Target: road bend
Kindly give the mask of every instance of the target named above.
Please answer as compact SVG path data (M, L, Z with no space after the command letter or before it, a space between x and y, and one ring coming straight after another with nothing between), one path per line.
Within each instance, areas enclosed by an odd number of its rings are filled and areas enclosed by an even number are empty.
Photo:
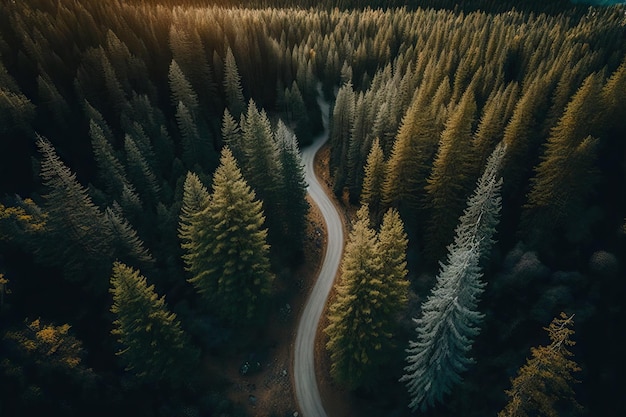
M328 138L329 132L329 117L330 105L322 99L320 94L318 102L322 111L324 130L314 141L312 145L303 150L303 161L305 165L305 175L308 185L308 192L315 204L319 207L327 228L327 243L323 263L316 281L307 301L299 321L296 338L293 367L296 397L302 417L328 417L324 409L318 387L315 370L315 339L320 319L339 267L344 244L343 227L341 218L334 205L319 182L314 171L314 156Z

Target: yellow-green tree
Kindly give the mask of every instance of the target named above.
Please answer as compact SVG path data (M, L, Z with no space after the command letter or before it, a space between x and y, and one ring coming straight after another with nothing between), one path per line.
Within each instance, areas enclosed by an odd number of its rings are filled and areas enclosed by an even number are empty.
M566 108L559 122L552 130L539 165L535 169L536 175L531 181L531 187L523 218L531 242L544 244L550 241L555 228L562 227L570 240L578 241L589 226L584 212L586 200L597 178L595 164L597 157L598 138L590 136L598 132L598 112L601 86L599 74L591 74L583 83Z
M193 207L188 196L206 194L193 178L186 181L185 199L181 219L181 234L186 268L191 274L189 280L214 312L223 319L234 324L243 324L262 320L274 277L270 270L269 255L269 246L267 242L267 229L263 228L264 220L261 203L243 177L229 148L223 148L220 165L213 175L213 191L208 202L202 200ZM195 186L195 193L190 189Z
M367 204L370 209L370 214L375 221L379 219L379 214L382 207L383 193L383 188L385 177L385 170L386 166L383 152L380 146L378 137L373 142L365 167L365 174L361 196L361 204Z
M370 226L369 209L365 204L359 211L347 244L341 268L341 279L337 287L337 296L332 304L328 315L329 323L325 330L328 337L327 348L331 356L331 375L339 383L351 389L377 383L376 376L383 364L389 359L389 355L394 345L394 336L398 316L406 305L407 299L406 262L405 257L407 241L400 218L395 211L391 211L385 216L379 237Z
M426 187L430 216L426 241L427 245L426 249L431 261L439 260L445 252L446 246L452 239L457 221L463 210L467 196L471 189L471 179L469 175L472 170L471 150L472 142L472 125L474 121L476 110L476 105L472 90L467 90L452 112L441 135L439 146Z
M572 415L580 411L581 407L576 400L572 385L576 380L572 374L581 370L572 358L573 354L569 349L576 343L570 338L574 334L573 325L573 315L568 317L565 313L561 313L559 317L555 317L548 327L544 328L548 333L551 344L531 349L531 356L519 370L517 376L511 380L512 388L506 391L509 401L503 410L498 413L498 417L525 417L534 416L557 417L564 415ZM566 409L569 413L563 414Z

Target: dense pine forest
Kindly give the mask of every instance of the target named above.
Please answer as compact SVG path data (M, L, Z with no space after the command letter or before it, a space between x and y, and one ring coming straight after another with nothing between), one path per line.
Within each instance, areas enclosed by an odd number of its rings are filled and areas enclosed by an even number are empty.
M339 275L318 336L330 366L328 380L362 416L624 416L626 408L618 373L624 370L626 211L626 7L598 7L564 1L459 1L133 0L0 0L0 416L264 416L227 395L233 382L210 366L251 352L286 301L301 291L298 275L311 247L307 228L311 212L301 153L320 134L329 133L323 163L330 179L328 189L346 216L348 234ZM319 100L330 103L329 126L325 127Z

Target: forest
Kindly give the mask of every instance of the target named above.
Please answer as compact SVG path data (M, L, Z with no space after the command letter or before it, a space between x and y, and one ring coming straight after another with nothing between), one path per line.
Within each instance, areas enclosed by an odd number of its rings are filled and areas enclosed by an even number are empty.
M307 294L300 275L317 271L309 252L325 250L310 229L315 211L307 192L302 151L325 134L329 138L319 154L328 192L345 221L346 239L340 267L316 337L329 374L317 378L342 395L342 407L328 407L328 416L510 417L624 416L626 404L618 377L624 369L626 221L626 6L602 2L470 0L251 0L0 0L0 416L297 416L297 407L262 410L231 396L241 358L257 348L273 325L291 334L299 318L289 313ZM328 124L319 102L329 103Z

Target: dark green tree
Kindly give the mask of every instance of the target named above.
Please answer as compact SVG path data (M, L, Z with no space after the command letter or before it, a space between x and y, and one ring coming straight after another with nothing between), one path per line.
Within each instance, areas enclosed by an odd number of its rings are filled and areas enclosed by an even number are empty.
M306 198L307 192L307 185L305 178L304 167L296 136L279 120L276 130L275 137L278 147L279 162L282 170L280 189L281 207L283 207L281 237L281 252L287 255L296 254L302 251L305 237L308 211L310 207Z
M227 107L232 115L236 118L239 118L246 110L245 100L243 94L239 72L232 50L228 47L224 61L224 86L226 97L226 101Z
M106 290L106 282L103 276L110 267L112 251L111 240L111 230L102 212L94 205L85 188L78 183L76 177L57 155L51 143L46 139L39 137L37 145L42 156L40 174L47 191L44 195L44 209L47 214L44 236L44 240L36 252L45 263L62 267L66 277L71 280L84 281L87 286L98 292Z
M199 353L190 343L174 313L170 312L163 297L159 297L154 289L154 285L148 285L146 278L138 271L119 262L114 262L110 291L114 297L111 311L115 316L113 335L117 336L121 348L118 353L127 371L131 372L139 381L163 386L177 387L193 380L194 370L198 367Z
M601 83L599 74L593 74L588 77L567 106L560 121L552 130L539 165L535 169L536 175L531 181L531 186L523 219L530 241L543 247L553 240L555 228L564 228L570 241L579 241L589 230L590 224L585 215L585 203L597 179L596 164L598 139L590 135L598 133L598 126Z

